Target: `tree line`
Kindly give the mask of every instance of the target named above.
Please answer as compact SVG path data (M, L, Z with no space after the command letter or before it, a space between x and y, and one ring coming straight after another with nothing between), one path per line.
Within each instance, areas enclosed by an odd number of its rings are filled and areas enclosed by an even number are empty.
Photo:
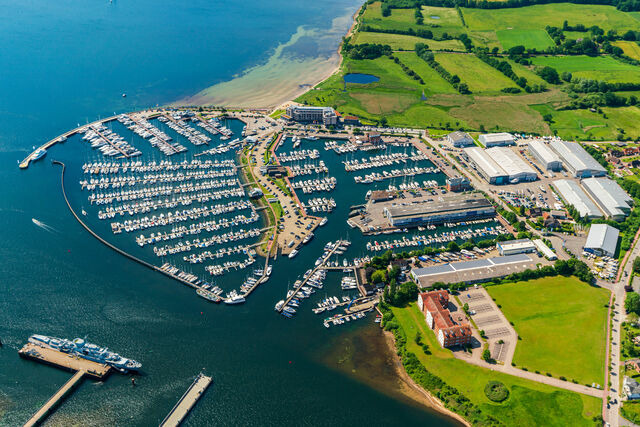
M470 94L471 92L466 83L461 82L459 76L452 74L436 61L433 53L429 51L428 46L422 43L417 43L415 46L415 53L454 87L460 94Z

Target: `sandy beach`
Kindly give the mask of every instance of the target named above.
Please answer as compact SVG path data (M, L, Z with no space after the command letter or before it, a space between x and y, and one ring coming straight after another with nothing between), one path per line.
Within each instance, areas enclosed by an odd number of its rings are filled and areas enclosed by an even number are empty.
M322 29L299 27L287 42L278 46L266 63L253 67L230 81L220 83L205 89L193 96L177 101L174 105L206 105L249 108L274 108L294 99L338 71L342 59L338 52L339 45L343 36L352 30L359 5L347 9L345 14L334 19L330 29Z

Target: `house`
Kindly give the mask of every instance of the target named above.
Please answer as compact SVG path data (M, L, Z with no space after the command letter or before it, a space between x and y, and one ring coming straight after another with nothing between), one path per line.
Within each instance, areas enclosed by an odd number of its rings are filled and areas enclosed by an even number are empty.
M468 133L459 131L455 131L447 135L446 139L450 143L457 148L461 148L476 145L473 139Z
M346 125L350 125L357 126L361 124L358 117L351 115L347 115L343 117L343 124Z
M542 208L538 207L533 207L528 210L528 215L531 217L537 217L542 216Z
M470 326L466 321L466 317L460 313L456 313L455 320L448 308L449 302L449 295L447 290L438 290L419 294L417 304L425 316L426 323L434 332L438 341L443 348L466 345L470 343L472 339L472 334Z
M630 359L625 362L625 367L631 368L635 370L636 372L640 373L640 359Z
M446 179L446 187L448 191L453 192L458 192L470 190L472 189L469 179L463 176L455 176Z
M550 212L550 216L557 219L567 219L567 215L565 211L563 210L551 210Z
M627 156L635 155L639 153L639 151L638 147L625 147L624 150L624 155Z
M635 379L625 376L623 382L623 393L626 400L631 400L640 399L640 385Z
M382 142L381 134L378 132L369 132L365 133L366 141L372 144L381 144Z
M624 151L620 150L613 150L610 152L611 156L612 156L617 158L622 157L625 155Z

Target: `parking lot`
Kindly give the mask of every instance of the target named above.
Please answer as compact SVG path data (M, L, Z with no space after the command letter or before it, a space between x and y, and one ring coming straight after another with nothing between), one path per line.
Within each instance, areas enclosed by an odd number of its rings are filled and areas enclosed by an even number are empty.
M462 304L468 304L470 313L479 330L483 331L487 339L492 358L503 363L510 363L515 349L517 335L509 323L495 303L483 287L478 287L462 292L459 298Z

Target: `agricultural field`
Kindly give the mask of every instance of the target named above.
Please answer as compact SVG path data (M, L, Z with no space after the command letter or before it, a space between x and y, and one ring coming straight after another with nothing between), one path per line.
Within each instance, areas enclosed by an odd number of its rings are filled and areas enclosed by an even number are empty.
M574 77L578 77L610 82L640 82L640 67L635 66L618 61L611 57L605 56L592 57L582 55L578 56L541 56L532 58L532 63L537 66L549 66L554 68L560 73L565 72L571 72Z
M391 34L368 32L359 32L353 37L352 44L372 43L377 44L387 44L394 50L414 50L416 43L423 43L428 45L431 50L449 50L461 52L465 50L463 44L458 40L443 40L441 41L426 39L414 36L398 34Z
M489 293L512 323L521 340L518 340L513 361L519 367L525 367L532 371L536 370L543 374L550 373L556 378L562 376L583 384L603 384L605 373L607 308L610 292L604 289L590 286L574 277L565 277L559 276L487 287Z
M534 48L538 50L543 50L547 48L555 46L555 44L546 31L533 29L505 29L496 31L497 36L504 50L507 50L515 46L521 45L527 48Z
M457 93L456 89L447 81L443 78L423 60L413 52L407 52L405 53L397 53L395 54L400 60L404 64L413 70L422 78L425 83L424 88L425 95L432 95L438 93Z
M441 348L432 330L428 328L423 316L414 302L405 308L393 308L394 320L404 332L407 338L406 349L416 355L425 368L448 384L456 388L487 414L493 416L506 425L585 426L593 425L591 418L600 413L602 404L600 399L563 390L542 384L472 365L454 357L450 350ZM490 381L499 381L506 385L510 393L508 399L499 404L491 402L484 393L484 387ZM426 354L414 339L419 331L423 342L427 344L430 354Z
M630 30L637 30L640 26L640 22L630 14L617 10L614 6L594 5L578 5L567 3L559 3L557 4L537 5L525 7L491 10L493 9L475 9L463 8L463 15L470 30L479 30L538 29L543 30L547 25L551 26L562 27L564 20L573 25L579 23L588 27L597 25L605 30L614 29L621 33Z
M498 93L501 89L509 87L516 87L516 84L510 79L495 69L486 64L474 55L447 53L437 53L434 58L448 71L459 76L462 82L466 83L474 94L483 92Z
M634 41L616 41L612 44L619 47L623 50L625 55L637 60L640 60L640 45Z

